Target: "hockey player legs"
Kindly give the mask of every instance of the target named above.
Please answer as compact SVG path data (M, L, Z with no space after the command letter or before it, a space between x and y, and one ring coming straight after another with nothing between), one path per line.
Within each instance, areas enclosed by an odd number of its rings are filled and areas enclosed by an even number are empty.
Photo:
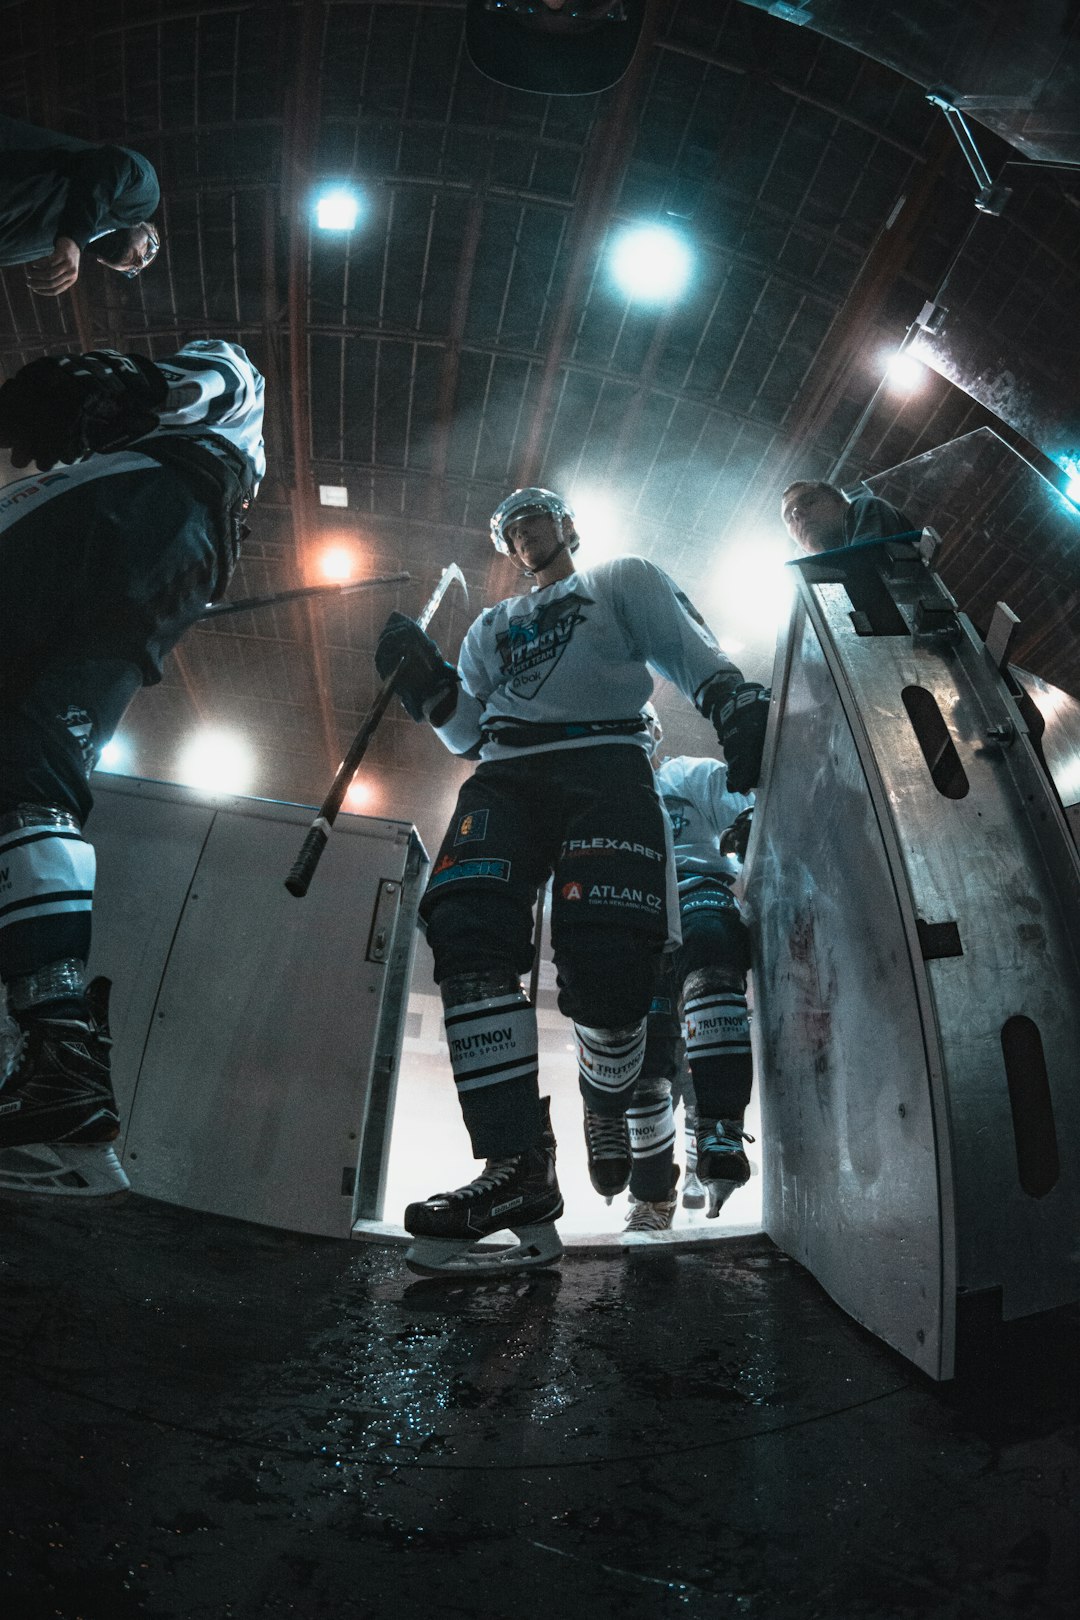
M89 775L139 687L160 680L162 659L227 582L239 541L239 516L261 468L261 383L239 350L217 343L190 346L197 371L213 351L213 383L185 385L183 412L200 421L232 376L229 412L251 436L251 453L176 435L158 457L156 438L143 439L147 451L120 450L8 486L0 503L0 976L18 1033L0 1063L0 1192L104 1197L125 1191L128 1183L112 1145L120 1125L109 1072L108 983L86 983L95 874L94 851L82 833L92 805ZM21 412L8 410L3 431L24 427ZM30 435L24 457L48 460ZM49 435L65 426L62 412L46 421ZM161 419L170 416L162 384Z
M563 1210L554 1169L554 1144L539 1097L535 1016L519 986L532 958L532 909L538 890L553 873L552 938L562 1012L574 1022L579 1056L579 1081L587 1106L607 1119L622 1119L638 1076L657 957L666 933L663 824L647 760L636 748L604 747L583 752L566 750L481 766L463 789L421 907L444 1001L448 1042L462 1110L475 1155L487 1161L486 1171L468 1186L409 1207L404 1222L415 1238L409 1262L419 1269L463 1271L551 1263L562 1252L553 1224ZM519 1236L519 1247L495 1262L473 1247L479 1238L508 1227Z

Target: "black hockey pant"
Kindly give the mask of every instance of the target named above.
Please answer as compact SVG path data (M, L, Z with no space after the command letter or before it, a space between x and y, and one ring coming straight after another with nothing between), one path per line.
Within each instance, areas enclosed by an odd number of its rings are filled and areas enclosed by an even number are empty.
M558 1007L578 1027L579 1075L588 1105L608 1114L622 1113L630 1100L643 1046L642 1024L652 1000L659 956L668 935L675 900L664 819L647 756L637 744L604 744L482 764L464 785L421 904L437 982L470 980L509 987L502 995L484 996L448 1013L448 1037L463 1115L478 1158L520 1151L536 1140L539 1130L535 1016L516 985L533 960L533 913L538 891L552 877L552 947L557 970ZM588 1031L624 1032L623 1045L611 1047L611 1070L605 1073L588 1051Z

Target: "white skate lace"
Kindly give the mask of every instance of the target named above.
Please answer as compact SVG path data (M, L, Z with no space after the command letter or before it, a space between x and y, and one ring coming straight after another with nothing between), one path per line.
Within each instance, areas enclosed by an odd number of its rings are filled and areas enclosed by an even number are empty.
M521 1155L517 1155L503 1159L489 1159L486 1163L484 1171L470 1182L460 1188L438 1194L437 1199L461 1200L484 1193L505 1183L519 1167Z
M589 1154L593 1160L626 1157L629 1151L624 1116L604 1116L585 1110L585 1122Z
M625 1225L624 1231L653 1231L666 1230L670 1228L675 1205L675 1200L650 1202L638 1201L633 1205Z

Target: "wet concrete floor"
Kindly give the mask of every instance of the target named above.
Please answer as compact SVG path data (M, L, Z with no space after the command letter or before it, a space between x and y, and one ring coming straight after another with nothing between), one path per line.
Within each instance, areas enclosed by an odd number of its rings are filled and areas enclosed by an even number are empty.
M402 1249L302 1237L132 1198L117 1207L0 1212L1 1613L13 1620L252 1620L288 1616L327 1620L578 1617L594 1620L887 1620L929 1615L948 1620L1052 1620L1077 1613L1077 1313L1068 1310L981 1335L954 1382L937 1386L845 1317L806 1273L758 1236L703 1251L568 1257L557 1273L481 1285L417 1280L405 1268Z

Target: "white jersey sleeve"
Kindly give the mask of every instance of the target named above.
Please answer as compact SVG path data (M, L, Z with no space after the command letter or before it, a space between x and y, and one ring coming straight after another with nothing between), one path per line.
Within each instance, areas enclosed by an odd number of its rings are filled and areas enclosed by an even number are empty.
M264 380L241 346L222 340L196 340L184 345L177 353L155 363L168 384L168 397L159 414L161 432L180 432L192 428L207 428L232 443L247 459L257 483L266 472L263 432Z

